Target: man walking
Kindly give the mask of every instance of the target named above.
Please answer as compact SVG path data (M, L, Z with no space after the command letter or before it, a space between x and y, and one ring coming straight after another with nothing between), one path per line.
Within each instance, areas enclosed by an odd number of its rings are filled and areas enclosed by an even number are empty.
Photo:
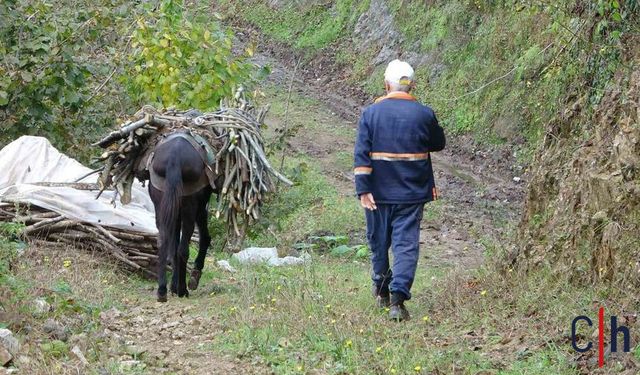
M389 315L392 320L407 320L410 316L403 303L412 297L410 291L415 275L419 253L419 236L424 204L437 198L431 161L429 153L442 150L445 145L445 136L432 109L417 102L410 92L414 85L414 70L408 63L394 59L385 70L385 87L387 94L365 109L361 115L354 153L356 190L366 214L367 236L371 251L373 292L379 307L390 307ZM393 253L393 267L389 262L389 246Z

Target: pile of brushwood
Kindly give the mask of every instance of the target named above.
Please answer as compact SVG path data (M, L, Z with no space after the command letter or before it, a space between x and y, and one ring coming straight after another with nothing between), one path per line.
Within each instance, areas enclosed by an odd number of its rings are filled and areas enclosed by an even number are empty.
M48 246L71 246L93 250L108 254L113 257L131 271L136 271L150 277L155 275L157 268L157 236L153 234L108 227L88 222L80 222L66 217L56 212L32 205L9 202L0 202L0 222L18 222L25 225L20 234L25 239ZM90 184L84 184L88 186L78 186L76 188L92 190ZM70 186L70 184L57 184L61 186Z
M146 179L148 157L157 143L168 133L180 130L187 131L198 139L206 141L215 155L211 155L211 163L208 167L213 174L221 177L215 217L223 219L227 223L229 235L243 236L247 225L259 218L259 208L266 194L274 190L274 177L289 185L293 184L271 166L266 156L261 128L268 106L258 109L236 95L235 100L221 104L221 108L214 112L202 113L196 110L180 111L171 108L161 112L150 106L144 106L135 116L95 144L106 150L97 161L104 165L99 169L100 175L98 182L102 189L114 188L124 205L131 200L131 186L135 177L141 180Z

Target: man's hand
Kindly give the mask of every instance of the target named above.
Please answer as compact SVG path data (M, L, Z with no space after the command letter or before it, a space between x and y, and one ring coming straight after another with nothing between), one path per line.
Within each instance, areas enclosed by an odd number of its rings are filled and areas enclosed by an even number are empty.
M360 202L362 207L371 210L376 210L377 208L375 201L372 194L370 193L365 193L361 195L360 196Z

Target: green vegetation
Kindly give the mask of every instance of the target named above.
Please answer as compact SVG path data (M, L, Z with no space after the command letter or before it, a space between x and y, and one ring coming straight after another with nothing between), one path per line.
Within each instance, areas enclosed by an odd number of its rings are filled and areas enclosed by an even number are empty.
M63 323L68 336L81 335L85 336L97 334L99 330L99 313L112 307L120 305L118 292L123 290L123 275L116 272L114 265L103 262L100 258L95 259L94 255L73 249L64 250L53 248L43 249L33 245L26 246L17 236L21 225L10 223L0 223L0 288L0 327L10 329L22 342L20 355L30 361L17 366L23 371L31 373L43 373L49 371L60 373L68 373L69 369L64 365L74 358L70 352L71 346L69 341L50 336L42 332L42 327L49 318ZM91 363L103 361L103 355L98 347L101 341L97 340L83 347L84 354ZM37 309L35 303L37 299L50 306L48 311ZM126 282L135 284L135 278L131 278ZM14 358L14 366L18 360Z
M596 74L594 92L601 91L620 64L621 37L632 31L631 17L639 5L634 1L621 5L618 1L599 0L580 7L587 7L579 15L574 2L556 3L512 1L450 1L439 4L415 0L407 1L392 0L387 2L396 30L403 36L399 51L426 57L428 62L418 67L417 97L435 107L441 121L452 134L472 133L480 143L522 145L521 161L529 160L542 134L543 125L553 119L561 108L568 89L584 78L586 69ZM293 46L310 61L323 54L335 55L335 59L352 78L352 82L374 96L381 94L383 66L372 66L371 61L382 46L361 46L351 39L359 16L369 9L369 2L336 1L319 5L283 1L279 8L273 8L260 1L240 2L225 0L222 5L225 14L257 26L266 35L277 41ZM584 44L581 35L592 26L596 44ZM334 23L339 32L327 32L325 25ZM589 58L584 54L592 54L595 58Z
M46 136L57 147L85 161L91 156L90 145L100 134L136 111L144 104L212 109L239 84L248 83L256 73L251 65L246 63L243 56L235 57L232 53L231 35L222 28L216 19L206 16L208 9L205 3L187 4L180 0L163 0L155 11L153 3L103 0L89 3L67 0L55 2L9 0L0 4L0 98L0 146L17 137L25 134Z
M219 106L220 100L233 94L233 89L249 80L252 72L252 66L244 62L243 57L235 57L232 52L232 35L223 31L218 24L202 20L198 22L187 14L180 1L164 0L158 10L147 11L144 17L137 20L137 27L133 34L132 71L125 81L131 92L132 97L138 102L160 104L165 107L176 106L180 108L197 108L201 110L213 110Z
M294 187L283 190L269 201L264 208L263 226L257 225L253 230L263 229L262 235L249 236L250 242L260 246L279 242L285 247L299 241L305 241L309 236L320 233L329 233L339 235L346 235L361 229L364 224L363 217L358 201L352 196L341 196L336 189L321 172L317 167L313 167L313 161L304 157L299 157L288 163L291 167L287 169L293 172L296 176ZM274 232L270 235L264 226L268 227Z
M0 66L0 145L17 136L27 134L45 135L57 145L81 154L87 151L91 138L95 137L97 130L104 129L129 101L120 92L118 87L107 83L98 91L114 67L124 62L116 47L122 42L123 36L116 31L123 26L133 10L126 1L99 1L79 6L72 0L59 1L55 5L46 1L3 1L0 8ZM107 93L113 100L108 101L100 100Z
M260 27L263 32L277 40L294 46L298 48L314 51L320 50L331 45L343 37L348 36L359 15L367 9L370 1L337 0L331 8L325 5L312 3L301 7L288 1L276 11L264 2L260 1L246 1L240 2L224 0L219 2L227 15L240 14L249 21Z
M373 307L367 263L347 262L316 255L313 264L302 269L242 268L236 278L239 284L237 290L223 292L213 297L225 307L211 310L212 318L223 323L224 334L211 345L210 349L250 358L257 355L278 374L306 373L319 370L335 373L371 374L451 372L455 367L471 374L483 370L496 370L502 374L578 374L566 358L567 348L559 342L564 339L552 326L563 327L568 324L583 303L593 297L592 292L575 299L587 290L569 291L558 282L552 290L558 292L555 300L537 300L551 290L534 293L520 284L516 275L500 281L488 277L463 283L453 275L446 277L434 271L420 269L415 290L420 291L410 305L414 320L402 325L389 324L384 311ZM554 308L553 322L543 322L546 329L535 332L527 331L526 317L534 308ZM495 283L491 289L482 291L479 285ZM520 320L520 325L511 327L507 324ZM519 341L519 335L526 335L526 341Z

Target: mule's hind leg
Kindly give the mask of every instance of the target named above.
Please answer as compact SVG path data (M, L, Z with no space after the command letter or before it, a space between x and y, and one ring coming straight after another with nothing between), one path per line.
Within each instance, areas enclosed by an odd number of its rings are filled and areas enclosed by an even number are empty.
M167 250L168 246L167 238L169 234L165 233L161 230L160 219L159 215L160 209L159 209L162 198L162 192L149 184L149 191L150 197L154 205L156 216L156 226L159 230L158 243L158 259L157 278L158 282L157 299L158 302L167 302L167 282L166 276L167 256L168 258Z
M199 251L194 263L194 267L192 271L188 286L190 290L196 290L199 284L200 277L201 277L207 252L211 239L208 229L208 203L211 195L211 191L208 187L203 193L197 205L196 224L198 226L199 238Z
M181 224L179 219L176 226L172 240L173 239L175 243L175 247L176 251L173 255L172 260L172 278L170 290L173 295L177 294L178 276L178 266L179 262L178 255L178 251L180 242L180 238Z
M178 297L188 297L188 293L186 283L186 270L189 254L189 244L195 228L195 218L196 214L195 209L195 202L190 202L190 204L185 204L184 206L182 218L182 231L180 241L177 252L178 258L178 264L177 268L178 272L177 279L177 291Z

